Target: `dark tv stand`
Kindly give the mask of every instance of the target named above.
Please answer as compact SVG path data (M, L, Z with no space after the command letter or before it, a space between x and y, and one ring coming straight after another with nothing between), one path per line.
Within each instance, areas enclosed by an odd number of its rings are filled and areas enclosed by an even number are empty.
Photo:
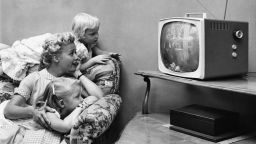
M238 77L222 79L214 80L209 80L205 81L192 79L183 78L170 75L162 73L158 71L139 71L134 74L137 75L142 76L147 84L145 95L142 107L142 114L147 114L149 113L148 108L148 104L150 89L151 85L150 84L150 78L156 78L165 80L178 82L187 84L192 85L217 89L235 92L238 93L248 94L252 95L256 95L256 72L250 73L246 75Z

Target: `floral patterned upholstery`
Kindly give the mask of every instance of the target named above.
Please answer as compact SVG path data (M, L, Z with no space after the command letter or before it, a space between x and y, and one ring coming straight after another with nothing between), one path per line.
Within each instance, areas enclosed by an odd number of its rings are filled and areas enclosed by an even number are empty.
M110 125L114 119L117 113L122 101L119 95L115 94L109 94L99 100L95 103L84 110L80 115L75 125L72 129L70 135L70 140L71 144L85 143L89 143L94 139L100 136Z
M120 61L113 58L110 59L112 60L107 61L107 63L105 65L101 64L97 64L91 67L85 71L83 73L91 80L95 83L102 89L105 94L105 95L110 94L117 94L119 91L120 72Z
M71 144L84 143L90 143L94 139L99 137L102 133L106 131L111 124L115 117L120 107L122 100L118 94L119 90L120 72L120 61L113 58L108 61L106 65L99 64L92 67L88 69L84 72L85 75L96 83L102 89L105 94L104 98L101 99L83 111L78 120L75 126L71 131L70 136L70 140Z

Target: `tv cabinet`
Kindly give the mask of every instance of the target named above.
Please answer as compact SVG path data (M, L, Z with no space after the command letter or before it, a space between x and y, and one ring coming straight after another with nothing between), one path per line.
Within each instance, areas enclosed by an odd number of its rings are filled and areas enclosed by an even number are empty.
M243 76L238 77L210 80L200 80L184 78L174 76L162 73L158 71L139 71L134 74L137 75L142 76L147 85L142 108L142 113L144 114L148 114L148 104L150 89L151 85L150 78L156 78L165 80L178 82L196 86L206 87L210 88L217 89L239 93L254 95L256 95L256 73L253 72Z
M183 78L164 74L158 71L139 71L134 74L142 77L146 83L146 90L144 98L142 105L142 113L138 113L126 126L122 133L120 138L116 144L124 144L137 143L144 144L153 143L164 144L169 143L182 144L186 143L203 144L214 144L215 142L208 141L203 139L175 131L171 130L167 127L163 126L170 123L169 114L164 114L150 113L148 109L148 105L151 83L150 79L157 78L155 79L160 79L182 83L201 87L205 87L238 93L252 95L256 95L256 73L249 73L243 76L234 78L219 79L213 80L206 80L204 81L200 80ZM239 137L231 144L235 144L256 143L256 137L246 139L242 138L238 141Z

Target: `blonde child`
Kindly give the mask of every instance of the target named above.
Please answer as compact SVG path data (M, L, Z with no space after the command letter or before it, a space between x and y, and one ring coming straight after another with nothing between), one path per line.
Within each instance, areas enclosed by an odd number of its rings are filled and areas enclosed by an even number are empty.
M36 108L40 109L46 106L48 106L54 109L55 111L54 113L50 112L45 113L49 119L50 123L50 128L61 133L68 133L74 125L78 119L79 114L86 108L97 101L100 97L93 96L89 96L84 99L83 100L82 96L85 91L83 84L86 84L78 80L70 78L61 77L61 78L56 79L47 85L45 92L42 97L37 98Z
M101 50L97 45L97 43L99 35L98 33L100 25L100 22L98 18L94 16L84 13L78 13L73 19L72 26L72 30L76 38L75 45L76 43L78 57L81 59L82 63L81 67L81 71L83 71L92 66L96 64L106 64L106 60L107 61L112 57L118 59L120 55L116 53L109 52Z

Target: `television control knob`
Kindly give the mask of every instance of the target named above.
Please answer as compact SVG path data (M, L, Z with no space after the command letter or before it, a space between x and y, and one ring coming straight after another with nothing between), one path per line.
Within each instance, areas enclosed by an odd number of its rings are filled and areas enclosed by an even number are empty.
M236 52L232 52L232 56L233 58L237 58L238 54Z
M234 32L234 36L239 39L242 39L243 37L243 31L242 30L238 30Z
M232 44L232 49L235 50L237 49L237 45L236 44Z

